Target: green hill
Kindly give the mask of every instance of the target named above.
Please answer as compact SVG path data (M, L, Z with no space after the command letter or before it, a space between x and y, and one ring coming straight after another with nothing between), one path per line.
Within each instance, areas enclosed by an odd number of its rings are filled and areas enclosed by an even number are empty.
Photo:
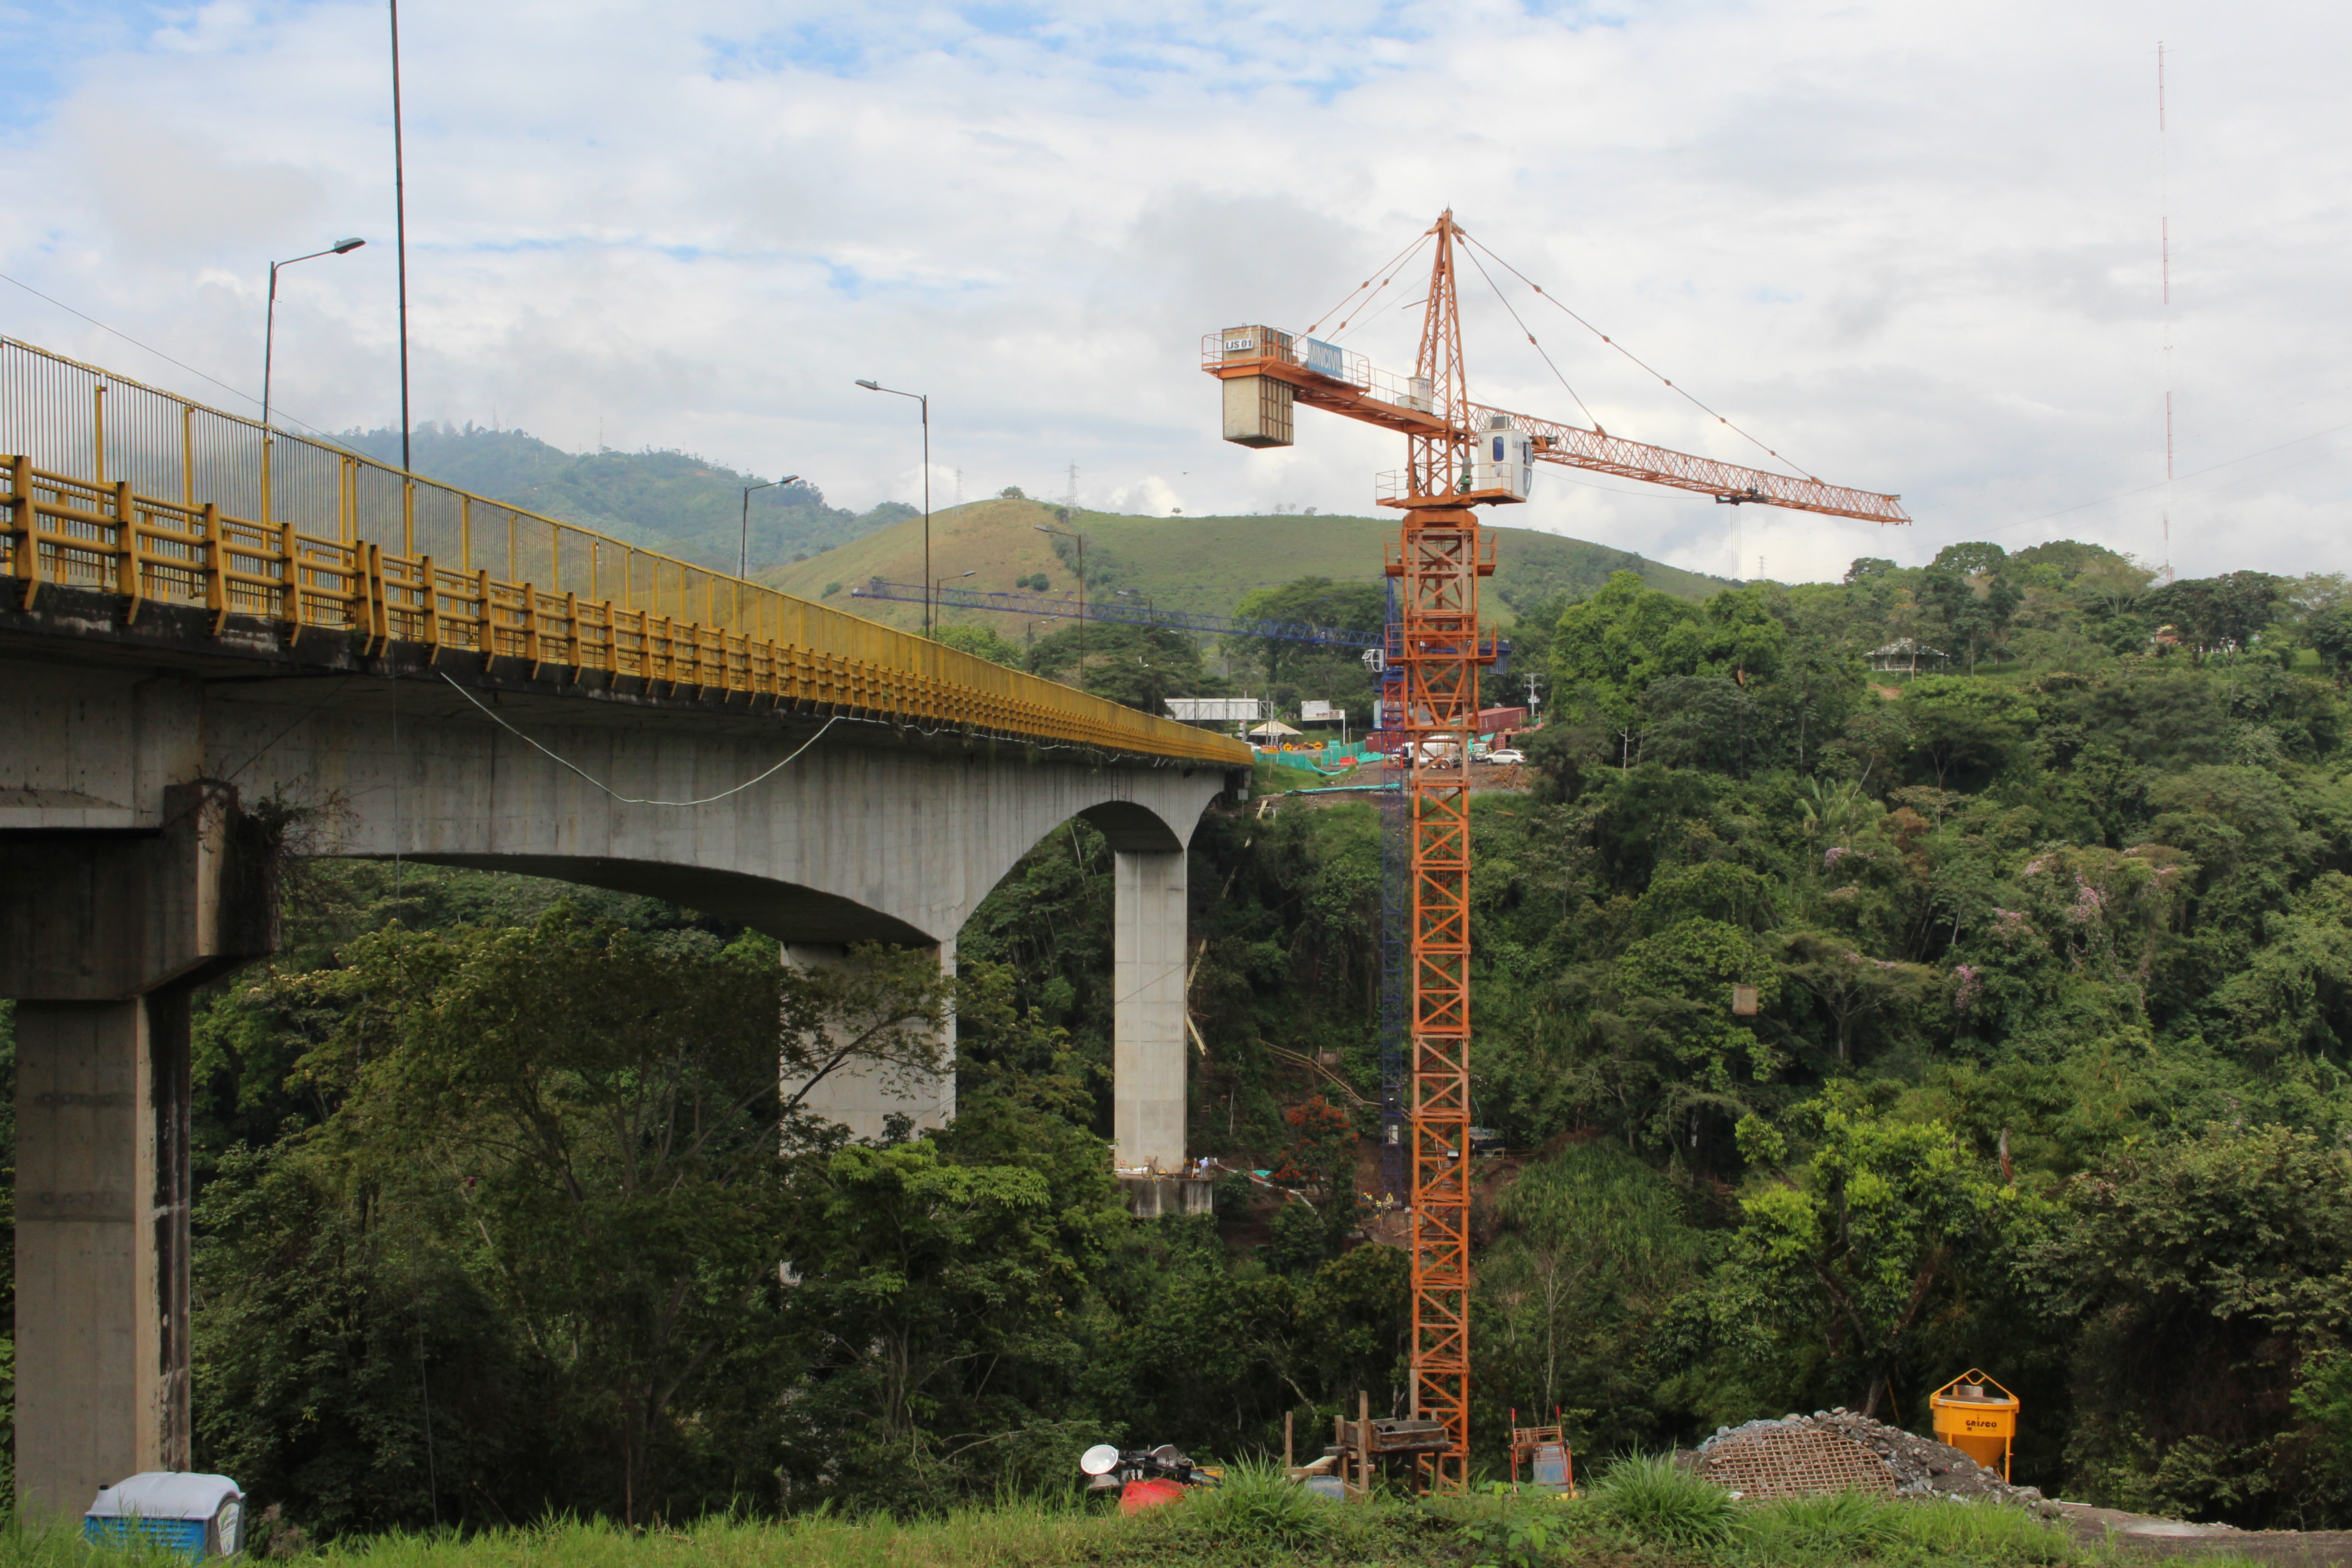
M670 450L569 452L518 430L428 424L413 432L415 472L482 496L522 507L695 563L732 572L745 543L743 488L761 480L685 452ZM886 502L861 514L827 505L816 485L804 481L757 490L750 497L749 562L754 572L819 553L917 512L902 502ZM345 431L337 440L377 460L398 464L401 447L398 430Z
M1089 597L1103 598L1123 588L1149 597L1159 608L1227 616L1251 589L1309 575L1378 581L1395 519L1317 515L1147 518L1081 510L1066 525L1058 509L1027 500L991 500L933 514L930 574L986 591L1017 591L1042 573L1053 595L1076 597L1077 553L1071 542L1036 531L1040 524L1084 532ZM1501 528L1486 617L1498 626L1510 625L1516 609L1563 593L1590 593L1616 570L1633 569L1654 587L1685 597L1700 598L1729 584L1598 544L1525 529ZM896 625L919 624L920 605L849 598L850 589L876 577L911 584L923 577L923 526L919 517L890 524L807 561L756 574L781 589ZM960 611L941 618L986 624L1017 639L1019 618L993 612Z

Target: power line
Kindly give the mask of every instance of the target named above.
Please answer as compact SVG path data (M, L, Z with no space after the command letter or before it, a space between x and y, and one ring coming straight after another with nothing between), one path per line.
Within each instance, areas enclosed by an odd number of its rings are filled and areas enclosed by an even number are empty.
M2067 515L2158 490L2163 490L2176 482L2176 477L2168 474L2166 479L1999 526L1988 531L2003 531ZM2297 446L2352 427L2352 422L2347 422L2196 470L2177 479L2193 479ZM2265 476L2246 476L2249 480Z
M5 273L0 273L0 281L5 281L76 317L231 394L258 406L261 399L113 327ZM337 447L343 446L331 434L299 418L283 415L282 410L276 416L279 421L296 426Z

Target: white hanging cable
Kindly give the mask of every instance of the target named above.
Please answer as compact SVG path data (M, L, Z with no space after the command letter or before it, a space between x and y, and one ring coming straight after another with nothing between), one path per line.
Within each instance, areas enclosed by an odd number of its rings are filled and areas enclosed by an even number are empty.
M668 807L694 807L719 802L751 788L782 770L814 744L838 721L838 715L830 718L808 741L777 763L750 780L719 794L693 800L661 800L621 795L612 788L517 728L475 697L445 671L442 678L457 692L496 723L620 803Z

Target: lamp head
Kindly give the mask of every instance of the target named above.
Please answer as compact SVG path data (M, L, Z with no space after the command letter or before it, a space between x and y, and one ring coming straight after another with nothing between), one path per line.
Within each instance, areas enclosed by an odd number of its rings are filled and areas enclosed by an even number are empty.
M882 390L877 382L871 380L860 379L856 382L856 384L866 389L878 391Z
M352 237L338 241L331 248L332 253L338 255L346 254L364 246L366 242L363 238Z
M798 481L801 477L798 473L785 476L774 483L781 486L789 486Z

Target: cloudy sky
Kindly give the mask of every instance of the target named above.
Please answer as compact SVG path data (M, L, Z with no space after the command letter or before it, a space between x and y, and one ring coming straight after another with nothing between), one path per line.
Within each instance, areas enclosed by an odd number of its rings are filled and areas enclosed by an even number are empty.
M402 10L415 418L517 426L569 448L680 447L769 475L798 470L846 505L920 498L914 405L856 389L858 376L932 395L934 495L1039 492L1133 511L1368 510L1372 474L1400 466L1396 438L1305 412L1292 450L1257 454L1219 441L1216 386L1196 368L1202 334L1244 321L1304 327L1451 206L1476 238L1674 381L1832 482L1903 493L1917 525L1888 531L1543 470L1537 500L1505 518L1724 574L1832 577L1861 552L1920 562L1952 540L2089 538L2129 552L2181 572L2351 570L2352 369L2346 364L2352 101L2341 89L2352 23L2317 4L1820 3L1451 4L777 4L407 0ZM397 420L392 172L384 5L250 0L182 5L1 0L0 272L243 392L258 392L267 263L355 234L369 247L284 275L275 401L289 417L329 429ZM1579 395L1614 434L1734 459L1770 461L1514 281L1507 295ZM251 404L18 288L0 283L0 331L247 413ZM1578 419L1570 394L1474 277L1465 329L1475 397ZM2178 479L2165 486L2158 215L2169 206ZM1392 309L1348 334L1378 364L1410 363L1415 312ZM2167 43L2170 148L2157 135L2155 48Z

